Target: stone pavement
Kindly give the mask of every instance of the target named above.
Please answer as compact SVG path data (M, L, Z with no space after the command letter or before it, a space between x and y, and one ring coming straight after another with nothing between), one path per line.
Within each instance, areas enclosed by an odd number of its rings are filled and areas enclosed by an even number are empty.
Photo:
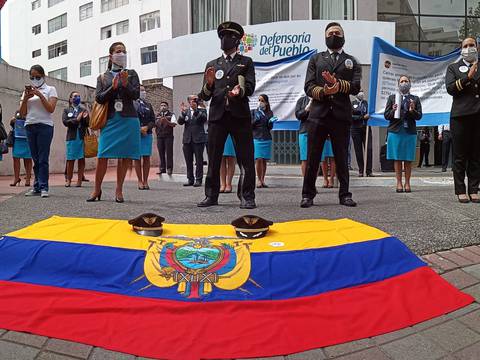
M347 217L373 225L397 236L426 261L431 267L452 284L475 297L476 302L453 313L398 331L375 337L287 356L280 356L268 358L274 360L313 360L332 359L355 360L380 360L385 359L404 360L456 359L461 360L480 359L480 245L480 205L470 204L462 205L455 201L451 188L436 183L436 186L418 185L411 194L395 194L392 187L354 188L354 197L359 203L359 208L351 209L337 206L336 191L321 189L316 201L317 206L310 209L302 209L298 207L300 189L280 186L257 191L258 209L250 212L278 221L305 218L333 218ZM2 219L0 225L0 234L14 230L55 214L109 218L130 218L143 211L154 211L163 215L170 221L188 223L204 222L219 223L245 213L238 209L238 201L233 194L223 195L220 199L221 206L211 209L197 209L191 205L202 198L203 189L182 188L178 183L151 181L152 191L137 191L135 182L128 183L125 194L128 203L119 204L113 203L113 186L110 182L105 185L105 201L94 204L87 204L83 201L91 190L91 182L81 189L58 187L52 187L50 199L27 198L13 195L22 191L26 188L5 189L6 179L0 179L0 202L3 194L8 191L2 204ZM76 359L103 360L142 359L131 355L117 353L82 344L0 329L0 360L71 360ZM62 175L52 179L55 184L63 184ZM114 179L114 173L109 172L108 180Z

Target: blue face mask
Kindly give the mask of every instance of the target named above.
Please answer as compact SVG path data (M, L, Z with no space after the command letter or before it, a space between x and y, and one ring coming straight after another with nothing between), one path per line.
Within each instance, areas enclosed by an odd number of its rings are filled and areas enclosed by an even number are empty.
M72 99L72 103L74 106L78 106L79 105L81 101L81 97L79 96L74 96Z

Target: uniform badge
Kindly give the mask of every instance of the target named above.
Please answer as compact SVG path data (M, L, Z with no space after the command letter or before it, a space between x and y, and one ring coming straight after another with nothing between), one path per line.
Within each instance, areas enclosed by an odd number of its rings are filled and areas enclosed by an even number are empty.
M123 104L122 100L118 99L116 99L114 104L114 108L116 112L121 112L123 109Z
M69 119L70 118L73 117L73 113L71 112L69 113L68 114Z
M222 79L224 75L224 71L220 69L218 70L217 70L215 74L215 78L218 80Z
M467 72L469 68L467 66L463 65L464 66L460 66L459 69L460 72L465 73Z
M345 62L345 67L348 69L352 69L353 67L353 61L350 59L346 59Z
M358 104L354 104L353 107L353 108L357 109L355 108L358 108Z

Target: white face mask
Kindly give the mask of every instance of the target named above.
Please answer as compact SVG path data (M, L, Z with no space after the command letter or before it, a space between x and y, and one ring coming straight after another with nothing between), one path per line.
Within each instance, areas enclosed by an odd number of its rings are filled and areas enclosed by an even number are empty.
M146 91L140 91L140 99L145 100L147 95Z
M38 80L36 79L31 80L32 85L36 88L40 88L44 83L45 82L44 78L42 78Z
M127 59L127 55L124 53L114 53L112 56L112 63L116 65L121 68L125 68L126 67Z
M265 103L261 102L259 102L258 107L260 110L265 110L266 108L266 107Z
M462 48L461 53L462 56L465 61L470 62L474 62L477 58L477 48L475 47L470 47L466 48Z

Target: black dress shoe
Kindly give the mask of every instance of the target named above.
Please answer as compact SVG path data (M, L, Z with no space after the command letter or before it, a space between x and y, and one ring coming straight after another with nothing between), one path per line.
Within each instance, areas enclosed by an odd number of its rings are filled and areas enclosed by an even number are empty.
M194 182L193 187L201 187L202 186L202 182L200 181L195 181L195 184Z
M367 173L367 177L374 177L373 173Z
M363 173L359 173L358 176L358 177L362 177L365 175Z
M340 199L340 204L348 207L356 207L357 205L357 203L350 198L343 198L345 199Z
M300 207L304 208L308 208L312 206L313 206L313 199L306 198L302 198L301 202Z
M218 205L218 200L207 196L204 200L197 204L198 207L208 207Z
M171 169L167 169L167 175L171 176L173 172L173 170Z
M240 206L241 209L252 209L256 208L256 205L255 200L252 199L248 200L242 199Z
M442 168L441 172L445 172L448 170L446 168Z
M189 181L185 183L184 182L183 186L193 186L194 184L194 182L193 181Z

